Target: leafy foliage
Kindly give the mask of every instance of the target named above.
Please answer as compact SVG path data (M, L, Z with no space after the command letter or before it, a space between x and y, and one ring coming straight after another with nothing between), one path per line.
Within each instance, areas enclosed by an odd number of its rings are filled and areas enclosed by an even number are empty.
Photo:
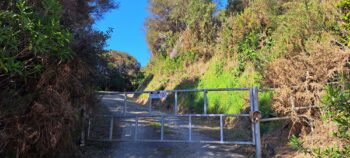
M103 54L102 55L103 60L105 60L104 64L107 64L105 65L100 65L102 66L100 72L101 70L100 88L104 89L105 90L126 91L126 90L130 91L135 89L138 87L138 83L142 80L143 77L141 72L140 71L140 63L137 62L136 59L129 55L125 53L116 51L110 51L110 52Z
M328 111L328 116L338 124L339 128L337 132L334 134L338 137L350 140L350 104L349 106L350 98L350 84L347 84L343 86L345 87L340 87L328 86L327 90L327 94L329 94L324 99L326 107L326 111Z
M249 4L249 1L247 0L228 0L228 3L226 7L226 14L231 15L242 12Z
M243 41L238 43L238 49L239 55L238 53L239 66L239 70L243 72L246 65L245 65L247 61L251 61L252 62L257 63L257 52L259 40L259 38L257 34L253 32L249 32L245 37Z
M35 76L43 70L44 63L44 59L55 59L62 60L67 59L72 56L71 50L68 47L71 37L70 33L62 27L59 22L60 17L60 13L62 9L59 3L54 1L44 1L40 3L40 6L33 7L29 5L27 1L21 0L22 1L12 2L7 6L9 9L0 11L0 23L1 27L0 32L1 37L0 38L1 47L0 54L0 71L2 80L0 87L8 85L10 80L20 76L23 79ZM42 6L42 9L37 8ZM44 15L51 15L49 17Z
M339 8L342 10L343 14L342 19L344 22L343 26L346 30L350 30L350 1L348 0L342 0L339 4ZM347 43L348 47L350 44L350 34L347 32L342 32L342 33L344 37L343 37Z
M99 19L103 13L117 6L110 0L89 0L85 1L77 0L7 0L0 2L0 118L0 157L76 157L76 155L69 155L75 148L80 120L79 113L81 109L91 109L94 102L94 87L96 83L95 77L100 59L99 55L103 50L108 34L91 29L94 20Z
M147 35L147 39L149 47L153 55L160 56L166 56L170 55L172 57L178 54L189 52L195 52L205 54L209 54L205 50L199 49L205 44L213 43L215 39L217 28L216 29L217 23L213 15L215 12L215 6L212 1L208 0L204 1L200 0L193 1L183 0L151 0L149 9L152 15L146 20Z

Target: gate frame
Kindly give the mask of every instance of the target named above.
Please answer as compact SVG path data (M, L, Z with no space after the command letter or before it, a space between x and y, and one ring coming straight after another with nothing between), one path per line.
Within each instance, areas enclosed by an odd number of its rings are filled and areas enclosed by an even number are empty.
M93 117L109 117L111 118L110 122L109 139L90 139L91 121L90 116L88 119L88 127L86 136L88 141L103 141L132 142L171 142L169 143L178 142L191 143L195 142L204 143L227 144L251 145L255 145L256 154L255 155L256 158L261 158L262 155L261 150L260 123L261 115L259 110L258 89L256 86L249 88L221 88L199 89L170 90L163 90L168 93L174 93L174 115L162 114L141 114L128 115L126 107L127 107L127 94L141 94L146 93L150 94L158 91L147 91L125 92L109 92L109 94L124 94L123 115L96 115ZM250 105L250 114L207 114L207 95L208 91L249 91ZM251 122L252 136L252 141L224 141L223 134L223 116L240 117L250 117ZM192 116L197 117L220 117L220 141L193 141L191 137L192 135ZM164 140L164 117L188 117L189 121L189 141L179 140ZM178 92L203 92L204 97L203 114L177 114L178 102ZM161 135L159 140L137 139L138 127L138 121L139 117L161 117ZM135 118L135 125L134 138L133 140L113 139L113 127L115 117L122 118ZM152 99L153 98L149 97L149 107L148 112L152 113ZM85 136L82 135L82 140L85 140Z

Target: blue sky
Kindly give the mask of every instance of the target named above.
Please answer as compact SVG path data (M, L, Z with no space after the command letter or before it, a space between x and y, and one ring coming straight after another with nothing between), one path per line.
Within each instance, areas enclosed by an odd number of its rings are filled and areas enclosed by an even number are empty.
M93 26L97 29L101 31L107 31L109 27L114 29L110 39L107 42L108 45L106 49L109 50L116 50L120 51L125 52L136 58L141 64L141 66L145 66L148 62L151 56L151 55L147 46L146 38L146 34L144 28L144 23L146 18L149 14L147 8L148 0L118 0L119 4L119 8L106 13L102 19L96 22L97 23ZM223 7L227 0L220 0Z
M142 66L145 66L148 62L150 58L150 54L149 50L147 46L145 33L144 28L144 23L145 19L148 15L147 6L147 0L118 0L119 4L119 8L113 10L105 14L103 18L99 22L98 20L94 26L97 30L106 31L109 27L114 29L110 39L107 42L108 45L106 49L111 50L116 50L128 53L134 57L140 62Z

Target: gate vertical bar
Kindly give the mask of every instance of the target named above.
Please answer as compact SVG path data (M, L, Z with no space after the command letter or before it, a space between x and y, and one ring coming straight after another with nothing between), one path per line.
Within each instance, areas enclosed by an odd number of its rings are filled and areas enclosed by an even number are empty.
M174 104L174 115L177 115L177 110L178 98L178 94L177 96L178 92L176 91L175 90L175 94L174 99L175 97Z
M192 139L192 122L191 115L189 115L189 141L193 140Z
M149 112L152 112L152 98L150 93L149 96Z
M222 137L224 137L223 132L223 116L221 113L220 118L220 142L222 143L224 138Z
M260 158L262 157L261 148L260 131L260 123L258 119L255 123L255 137L256 153L256 158ZM259 107L258 92L258 88L254 86L253 88L254 104L254 111L259 111Z
M91 119L89 118L88 122L88 126L87 139L90 139L90 135L91 123Z
M80 112L81 125L81 129L80 142L80 146L85 146L85 110L83 107Z
M207 114L207 91L208 90L204 89L204 114Z
M138 118L136 115L135 120L135 126L134 137L134 141L138 140L137 139L138 127Z
M162 115L161 120L161 141L165 140L164 139L164 115Z
M112 140L113 132L114 118L112 115L110 122L110 127L109 136L109 140Z
M126 115L126 111L127 101L127 95L128 94L124 93L124 103L123 110L123 114Z

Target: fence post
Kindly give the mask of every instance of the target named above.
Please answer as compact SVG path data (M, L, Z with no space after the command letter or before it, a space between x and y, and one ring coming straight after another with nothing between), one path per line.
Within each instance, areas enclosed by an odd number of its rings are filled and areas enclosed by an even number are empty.
M113 130L114 122L114 118L115 117L111 116L110 125L109 138L109 140L112 140L113 138Z
M135 127L134 131L135 129L134 134L134 141L138 140L137 139L138 129L138 116L136 116L135 119Z
M81 135L80 142L80 146L83 146L81 147L85 146L85 109L83 108L82 107L80 115L81 119Z
M89 118L88 121L88 128L87 139L89 140L90 139L90 135L91 123L91 118Z
M254 123L255 131L254 129L255 137L256 154L256 158L260 158L262 157L261 148L260 131L260 120L258 120ZM254 100L253 104L254 110L255 112L259 111L259 106L258 93L258 89L255 85L253 88L253 96Z
M204 114L207 114L207 91L208 90L204 89Z
M189 116L189 136L188 140L191 141L192 141L192 124L191 113Z
M177 107L178 101L178 97L177 93L178 95L177 91L175 91L175 95L174 100L175 98L174 103L174 115L177 115Z
M161 141L165 140L164 139L164 115L162 115L161 120Z
M221 113L220 118L220 143L223 143L224 139L224 136L223 129L224 131L223 126L223 116Z
M151 92L149 95L149 112L152 112L152 101Z
M127 99L127 94L128 93L124 92L124 103L123 110L123 114L126 115Z

